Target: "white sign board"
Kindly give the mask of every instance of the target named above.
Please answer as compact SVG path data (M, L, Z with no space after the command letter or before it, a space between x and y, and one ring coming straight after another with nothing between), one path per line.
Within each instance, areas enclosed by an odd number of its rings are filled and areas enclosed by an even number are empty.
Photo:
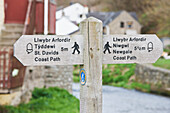
M24 66L45 65L66 65L83 64L83 40L84 40L82 35L76 35L72 36L66 35L62 36L52 35L23 35L14 45L14 55ZM154 63L160 57L163 52L163 47L162 43L156 35L104 35L103 38L103 64L111 64L132 63Z
M103 37L103 64L113 64L132 63L154 63L160 57L163 52L163 47L162 43L159 38L155 35L109 35Z
M83 37L82 35L70 36L66 35L62 36L52 35L24 35L20 37L14 45L14 56L25 66L45 65L66 65L83 64Z

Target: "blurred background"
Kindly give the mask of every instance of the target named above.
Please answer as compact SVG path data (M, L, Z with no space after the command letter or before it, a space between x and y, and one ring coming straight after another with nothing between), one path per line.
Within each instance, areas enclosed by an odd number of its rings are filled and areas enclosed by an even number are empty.
M162 55L155 64L127 64L103 65L103 113L170 113L170 14L169 16L170 8L170 0L154 0L150 1L146 0L0 0L0 113L79 113L79 95L80 91L79 82L79 75L80 67L79 65L69 66L48 66L24 67L13 55L13 45L18 38L22 35L48 34L51 35L73 35L80 34L79 29L79 24L85 19L91 16L101 20L103 23L103 35L116 34L156 34L163 43L164 51Z

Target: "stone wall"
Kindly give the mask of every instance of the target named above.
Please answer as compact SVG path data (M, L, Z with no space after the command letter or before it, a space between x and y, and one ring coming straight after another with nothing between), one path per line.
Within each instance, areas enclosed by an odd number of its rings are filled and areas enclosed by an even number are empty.
M165 48L169 45L170 45L170 37L164 37L160 39L162 41L164 49Z
M45 69L45 87L52 87L56 86L60 88L64 88L65 89L71 93L72 93L72 89L73 77L72 79L73 75L73 66L46 66Z
M32 96L32 91L33 91L35 87L42 88L44 87L44 67L40 67L36 66L38 67L34 66L36 67L28 67L27 66L26 71L23 84L21 88L20 88L16 91L17 90L11 90L14 91L10 93L15 93L17 92L17 95L13 99L10 104L13 105L17 105L21 103L25 103L29 102L29 101Z
M170 70L165 69L157 67L155 67L150 64L137 64L136 67L135 73L136 77L135 78L137 82L145 84L150 84L151 86L151 91L158 92L156 93L161 93L165 94L170 95Z
M45 88L52 87L56 87L63 88L67 90L71 93L72 93L72 85L73 79L72 81L73 73L73 66L40 66L36 66L34 67L27 67L26 69L26 73L24 78L24 82L22 87L16 90L13 90L12 94L17 94L15 97L10 100L11 101L6 103L9 103L11 105L17 105L21 103L25 103L29 102L29 101L32 96L32 91L33 91L35 87L40 88L47 87Z

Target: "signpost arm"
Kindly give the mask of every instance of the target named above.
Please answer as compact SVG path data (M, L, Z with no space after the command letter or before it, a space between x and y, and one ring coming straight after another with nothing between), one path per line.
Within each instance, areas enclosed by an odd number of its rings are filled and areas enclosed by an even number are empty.
M80 27L81 33L84 37L84 68L86 72L87 80L85 85L81 86L80 93L80 113L102 113L102 39L102 22L95 18L91 17L81 22Z

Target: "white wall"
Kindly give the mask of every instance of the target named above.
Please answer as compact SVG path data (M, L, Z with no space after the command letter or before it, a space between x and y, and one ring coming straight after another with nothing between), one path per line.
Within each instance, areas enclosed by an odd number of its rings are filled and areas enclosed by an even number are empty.
M1 35L1 30L4 23L4 0L0 0L0 33Z

